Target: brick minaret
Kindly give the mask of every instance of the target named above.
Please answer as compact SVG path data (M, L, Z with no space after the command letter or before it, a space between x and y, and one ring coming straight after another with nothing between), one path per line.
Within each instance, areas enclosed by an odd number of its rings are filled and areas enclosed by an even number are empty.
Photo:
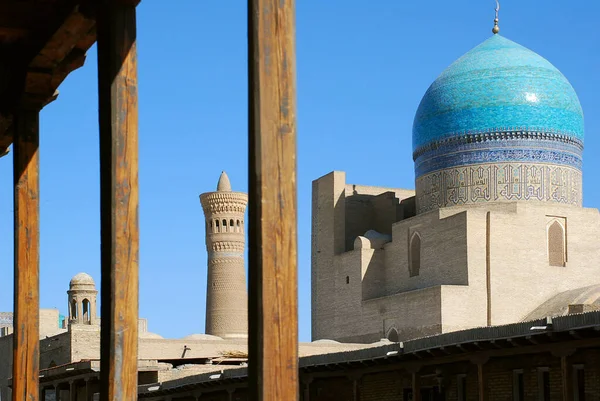
M245 241L244 218L248 197L246 193L232 192L230 182L226 173L222 172L217 187L217 191L201 194L200 199L205 216L206 224L206 244L208 255L208 267L206 321L206 333L224 338L247 338L247 293L244 260Z

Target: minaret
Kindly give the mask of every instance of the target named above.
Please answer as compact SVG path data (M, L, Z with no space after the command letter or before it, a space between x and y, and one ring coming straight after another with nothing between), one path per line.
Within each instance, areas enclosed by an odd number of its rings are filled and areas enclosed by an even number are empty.
M244 218L248 197L246 193L232 192L230 181L226 173L222 172L217 185L217 191L201 194L200 199L205 216L206 238L206 244L208 255L208 270L206 316L206 334L213 335L224 338L247 338L248 323L247 310L247 293L244 260L245 241Z
M98 291L96 290L95 283L92 277L85 273L79 273L71 279L68 292L69 310L69 324L78 324L97 325L96 312L96 299Z

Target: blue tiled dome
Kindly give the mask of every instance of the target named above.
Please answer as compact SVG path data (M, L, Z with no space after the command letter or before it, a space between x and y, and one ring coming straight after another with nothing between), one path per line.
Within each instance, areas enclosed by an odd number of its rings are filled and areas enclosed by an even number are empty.
M485 202L527 200L555 202L574 205L582 205L581 174L584 131L583 112L576 93L566 78L549 62L530 50L499 35L495 35L464 55L446 69L428 89L418 108L413 125L413 158L415 163L417 211L421 212L440 207Z
M575 91L563 74L544 58L524 47L499 35L495 35L461 57L447 68L428 89L421 102L415 117L413 128L413 151L445 138L472 133L481 133L517 129L571 136L582 141L584 133L583 112Z

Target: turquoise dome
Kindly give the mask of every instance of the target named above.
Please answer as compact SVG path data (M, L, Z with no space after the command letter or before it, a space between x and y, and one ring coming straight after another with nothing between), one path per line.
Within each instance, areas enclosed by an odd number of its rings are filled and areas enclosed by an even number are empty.
M555 67L542 57L520 45L498 35L494 35L450 65L430 86L420 103L413 123L413 157L415 164L417 213L441 207L489 202L536 201L581 205L582 195L582 162L584 131L583 112L576 93L568 81Z
M583 112L575 91L563 74L544 58L524 47L499 35L495 35L464 55L448 67L431 85L422 99L414 120L413 131L413 150L417 151L424 146L454 136L516 129L570 136L582 142L584 134Z

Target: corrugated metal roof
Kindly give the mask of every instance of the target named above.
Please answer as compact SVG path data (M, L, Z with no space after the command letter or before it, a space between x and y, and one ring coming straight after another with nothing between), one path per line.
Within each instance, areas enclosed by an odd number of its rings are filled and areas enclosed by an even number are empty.
M576 314L549 319L542 319L499 326L483 327L442 334L406 341L402 343L392 343L377 347L370 346L364 349L343 352L309 356L300 358L299 365L301 370L317 370L321 367L336 365L350 365L367 361L375 363L408 360L409 355L419 352L466 344L539 336L547 337L547 333L569 332L593 328L597 330L600 338L600 311L595 311L580 314ZM153 397L165 392L174 392L175 390L226 384L229 380L234 379L238 381L247 375L247 368L226 370L218 379L213 374L203 374L186 379L185 384L178 385L177 381L151 385L140 389L140 397ZM149 387L153 387L153 391L148 391Z

